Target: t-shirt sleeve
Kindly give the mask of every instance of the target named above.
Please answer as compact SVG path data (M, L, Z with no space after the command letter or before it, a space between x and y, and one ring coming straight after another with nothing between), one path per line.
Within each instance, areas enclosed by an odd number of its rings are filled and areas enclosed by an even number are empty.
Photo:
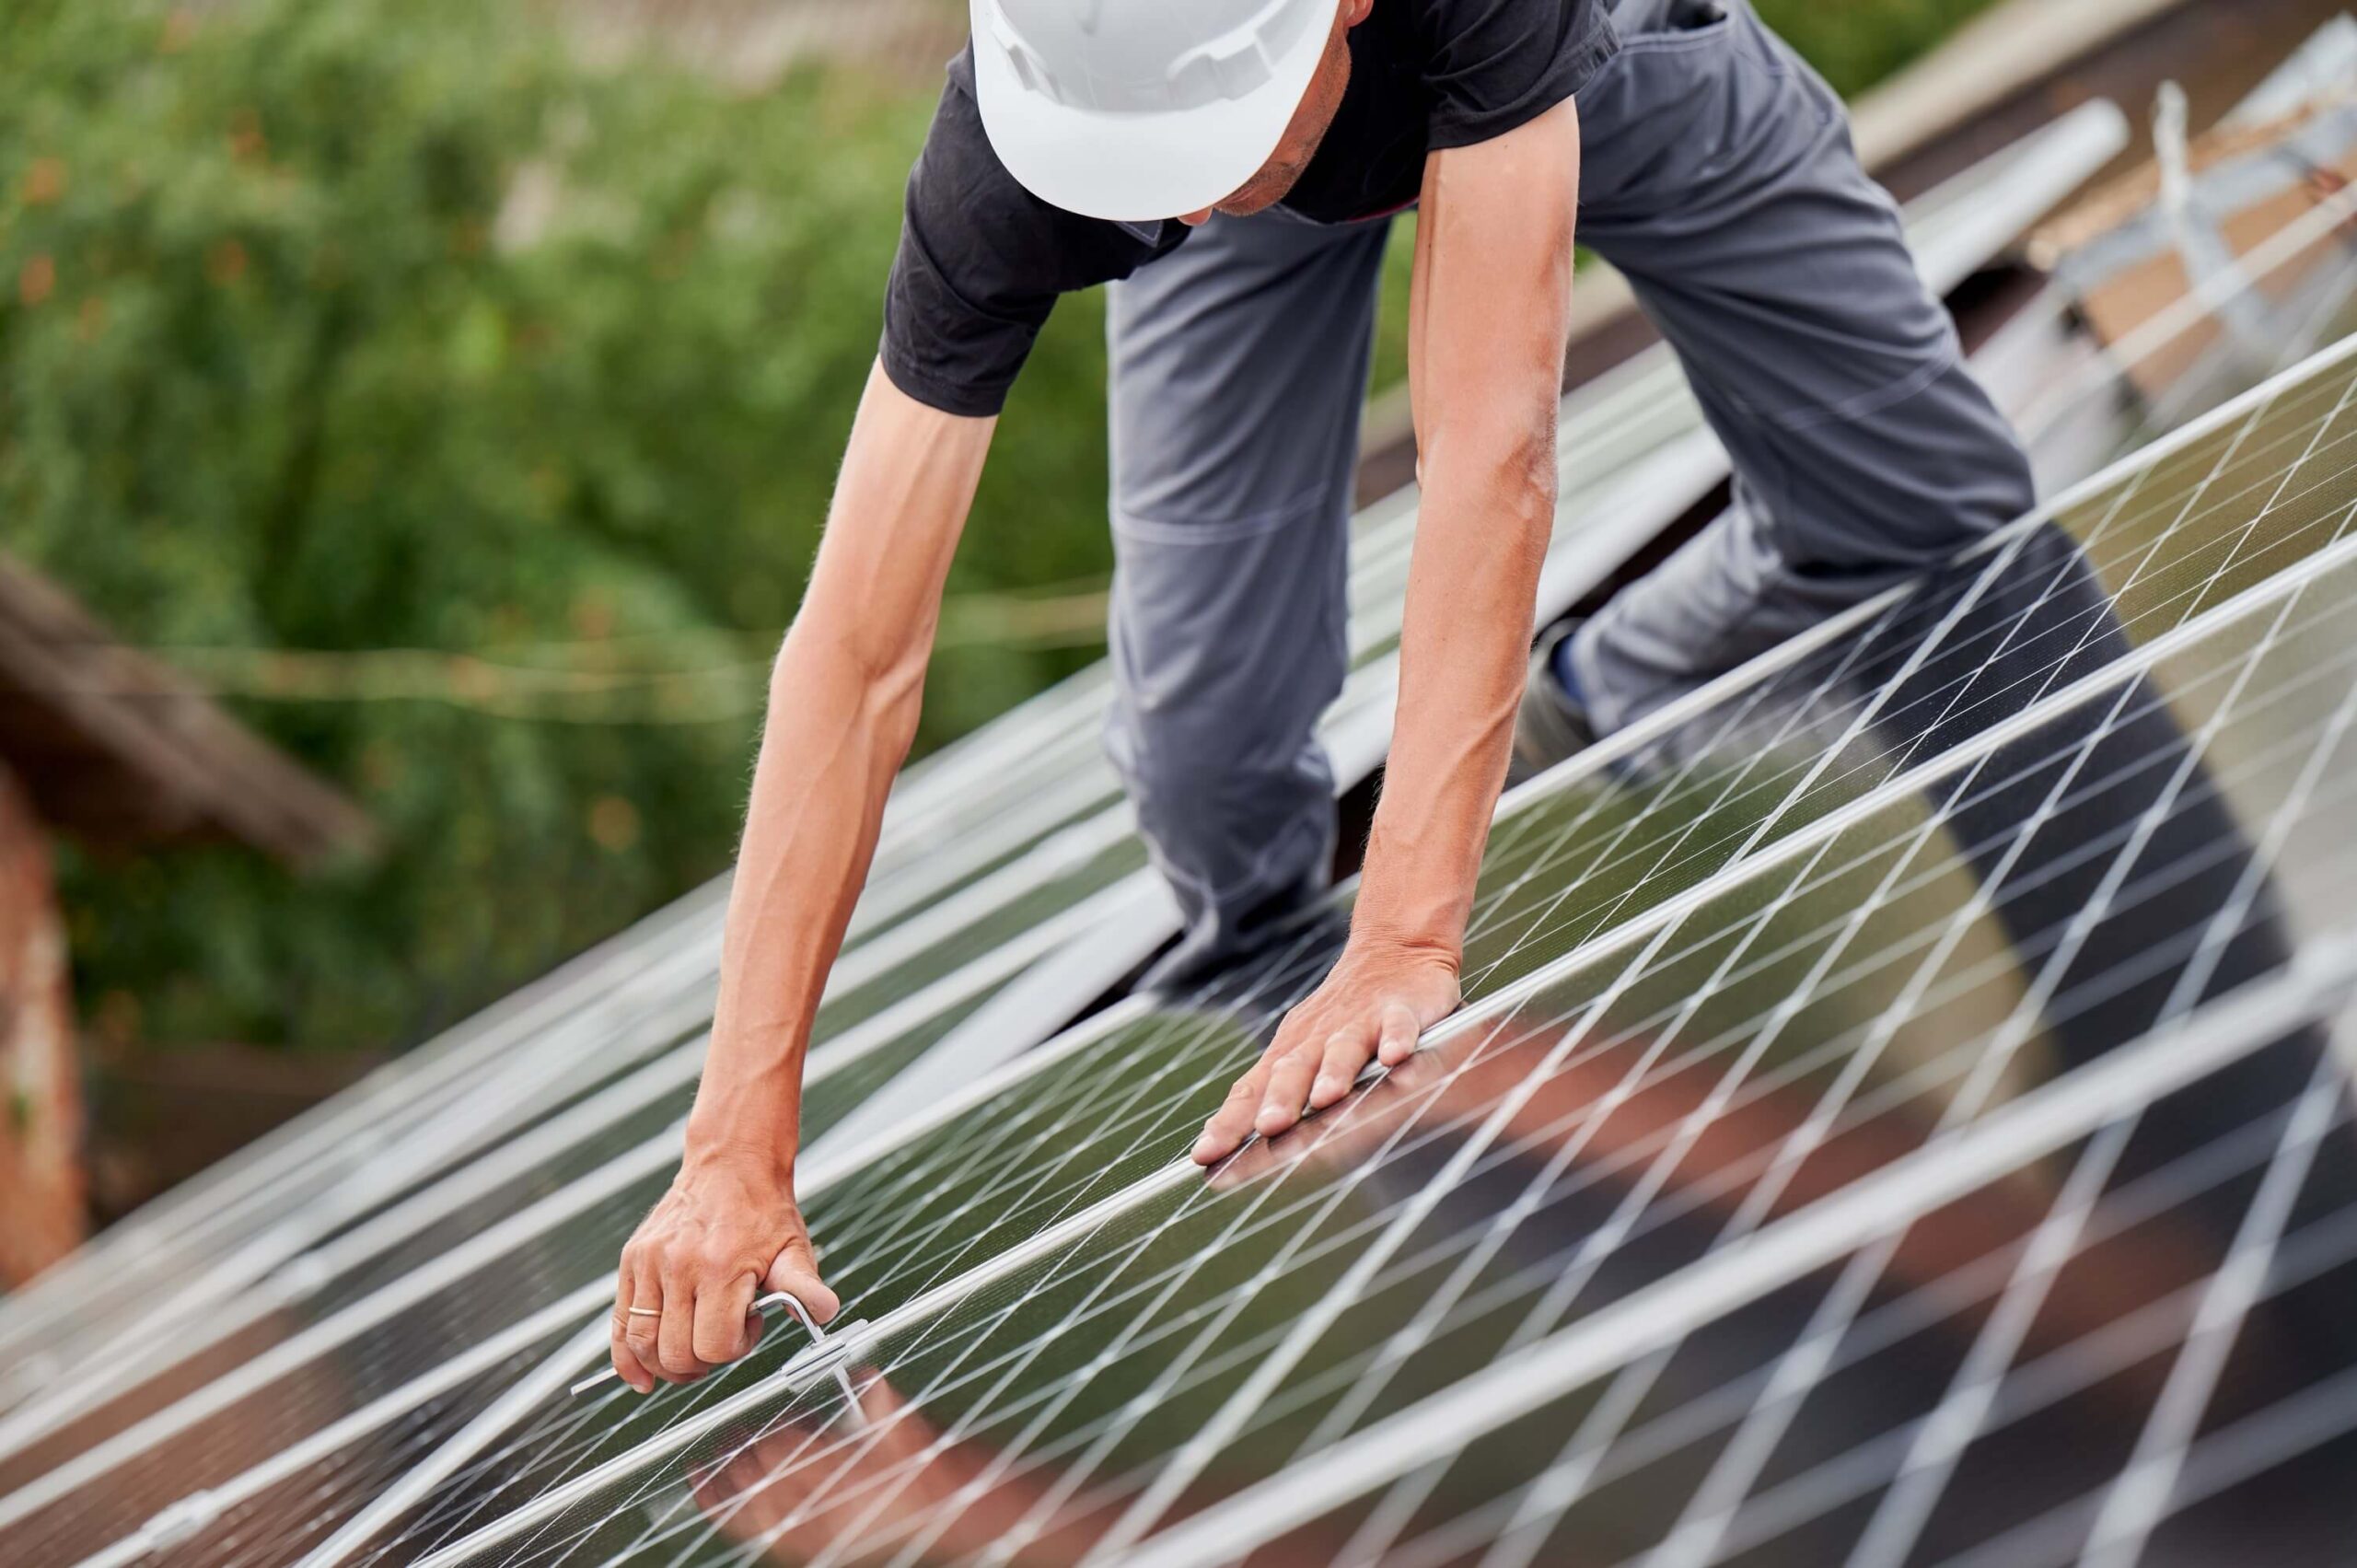
M901 239L887 286L881 357L886 373L900 389L921 402L954 414L983 417L998 413L1060 296L1126 275L1159 248L1117 226L1067 213L1036 199L1009 174L989 144L961 58L953 66L931 130L908 182Z
M882 352L884 369L898 388L920 401L957 415L983 416L998 413L1057 297L1037 255L1042 241L1024 192L990 150L971 99L954 81L945 91L926 142L908 180L901 238L887 286Z
M1433 104L1427 145L1434 149L1474 145L1506 134L1577 94L1619 51L1619 37L1604 0L1435 0L1425 11L1430 29L1427 79Z

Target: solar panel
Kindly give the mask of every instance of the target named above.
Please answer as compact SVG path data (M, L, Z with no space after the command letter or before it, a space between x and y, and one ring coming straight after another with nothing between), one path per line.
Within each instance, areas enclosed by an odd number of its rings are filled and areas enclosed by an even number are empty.
M1407 1074L1206 1183L1173 1156L1317 965L1316 939L1218 993L1132 1012L849 1166L809 1205L835 1282L870 1324L847 1348L875 1376L856 1423L827 1384L799 1390L784 1345L679 1400L544 1403L470 1479L493 1501L434 1560L510 1562L742 1555L730 1531L805 1555L1116 1556L1274 1476L1376 1440L1469 1376L1491 1385L1639 1293L1727 1257L2003 1120L2292 969L2305 934L2343 923L2357 839L2348 731L2357 657L2344 633L2357 584L2348 353L1966 561L1689 704L1508 803L1481 900L1470 1009ZM2207 1144L2247 1137L2250 1099L2212 1093L2144 1119ZM2260 1090L2301 1104L2324 1056L2312 1038L2270 1056ZM383 1538L402 1561L440 1539L412 1518ZM1747 1496L1757 1477L1738 1453L1713 1490Z

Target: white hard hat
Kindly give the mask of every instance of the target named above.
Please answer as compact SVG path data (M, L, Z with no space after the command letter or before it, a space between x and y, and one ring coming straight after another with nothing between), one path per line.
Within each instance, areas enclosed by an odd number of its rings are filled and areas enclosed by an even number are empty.
M1306 90L1331 31L1339 0L971 0L972 39L980 116L1000 160L1024 187L1050 204L1086 216L1134 223L1174 217L1213 206L1243 186L1272 155Z

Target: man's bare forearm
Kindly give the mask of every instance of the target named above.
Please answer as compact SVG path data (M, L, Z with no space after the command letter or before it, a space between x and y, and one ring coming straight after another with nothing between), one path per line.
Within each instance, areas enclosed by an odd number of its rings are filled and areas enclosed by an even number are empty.
M1515 714L1527 676L1529 626L1554 509L1554 426L1550 417L1522 434L1473 442L1426 463L1425 499L1403 627L1397 727L1367 851L1353 935L1458 956L1491 822L1508 767Z
M810 583L775 667L745 835L727 917L714 1026L679 1172L622 1251L609 1350L617 1374L643 1393L660 1380L689 1382L749 1351L760 1330L749 1312L758 1289L788 1292L822 1322L841 1305L824 1283L793 1190L804 1059L813 1018L872 857L888 786L912 739L945 580L986 456L993 421L953 417L920 404L893 387L878 367L865 392Z
M744 839L728 910L712 1049L687 1137L691 1160L723 1153L773 1161L784 1179L797 1147L803 1058L818 1004L870 865L890 784L914 737L944 582L987 451L993 422L943 415L903 396L878 371L872 376L845 459L828 528L803 605L775 666Z
M1529 629L1556 501L1556 422L1571 287L1578 150L1576 108L1568 103L1524 130L1484 146L1437 156L1427 172L1410 333L1423 498L1403 627L1398 723L1354 923L1374 935L1457 954L1510 751L1515 715L1526 680Z

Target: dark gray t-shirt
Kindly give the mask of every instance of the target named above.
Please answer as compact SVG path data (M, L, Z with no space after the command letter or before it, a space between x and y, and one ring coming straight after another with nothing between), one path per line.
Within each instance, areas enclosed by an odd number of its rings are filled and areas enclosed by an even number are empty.
M903 235L888 286L882 354L886 373L910 397L953 414L996 414L1059 296L1124 277L1182 242L1189 230L1176 220L1143 226L1076 216L1033 197L1003 167L980 123L970 50L952 62L936 116L908 185ZM1381 216L1414 203L1430 151L1480 144L1512 131L1575 94L1619 49L1606 0L1376 0L1369 18L1351 32L1353 78L1329 134L1283 206L1316 223L1343 223Z

